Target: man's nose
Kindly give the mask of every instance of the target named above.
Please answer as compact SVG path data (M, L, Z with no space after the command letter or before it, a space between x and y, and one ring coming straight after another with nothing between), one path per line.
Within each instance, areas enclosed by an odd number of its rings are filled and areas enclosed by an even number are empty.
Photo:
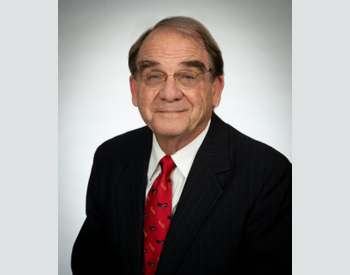
M168 76L167 79L164 84L159 93L159 97L163 100L165 100L169 102L174 102L172 101L180 100L183 96L183 94L181 90L178 85L173 76Z

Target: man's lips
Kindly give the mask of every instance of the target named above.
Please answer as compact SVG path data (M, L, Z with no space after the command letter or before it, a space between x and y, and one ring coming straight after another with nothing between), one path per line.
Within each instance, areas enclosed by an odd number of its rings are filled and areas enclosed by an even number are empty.
M171 114L174 113L174 114L183 112L186 110L158 110L155 112L167 114Z

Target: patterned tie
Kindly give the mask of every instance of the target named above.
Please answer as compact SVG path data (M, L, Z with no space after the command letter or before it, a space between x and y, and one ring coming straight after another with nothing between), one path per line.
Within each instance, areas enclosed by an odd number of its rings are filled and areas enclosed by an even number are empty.
M144 226L144 275L151 275L155 274L159 259L166 237L170 224L172 212L172 190L170 176L175 166L174 162L170 156L165 156L160 161L162 171L156 179L147 196L145 209Z

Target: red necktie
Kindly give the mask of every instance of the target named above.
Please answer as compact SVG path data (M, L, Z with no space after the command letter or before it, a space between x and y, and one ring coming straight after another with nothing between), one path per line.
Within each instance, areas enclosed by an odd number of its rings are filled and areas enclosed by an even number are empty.
M151 275L155 274L159 259L166 237L170 224L172 212L172 191L170 175L175 166L171 156L165 156L160 161L160 163L162 170L149 191L146 200L144 223L144 275Z

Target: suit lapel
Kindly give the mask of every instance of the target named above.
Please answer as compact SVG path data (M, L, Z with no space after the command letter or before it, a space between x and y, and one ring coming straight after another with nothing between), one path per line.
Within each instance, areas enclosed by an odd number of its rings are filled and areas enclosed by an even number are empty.
M143 217L145 198L145 190L147 182L147 176L148 164L150 156L152 143L152 132L147 129L145 134L135 136L135 140L131 140L130 145L128 149L128 153L123 156L123 164L124 166L120 175L115 181L115 185L118 186L115 191L117 195L116 203L118 228L120 228L119 236L121 248L121 252L126 274L141 274L142 266L143 248Z
M162 253L156 274L174 274L184 255L194 237L207 216L212 209L223 192L220 183L217 179L216 174L230 169L227 140L228 140L228 133L226 125L214 114L213 115L209 131L202 145L197 154L188 177L182 194L175 214L172 221Z

